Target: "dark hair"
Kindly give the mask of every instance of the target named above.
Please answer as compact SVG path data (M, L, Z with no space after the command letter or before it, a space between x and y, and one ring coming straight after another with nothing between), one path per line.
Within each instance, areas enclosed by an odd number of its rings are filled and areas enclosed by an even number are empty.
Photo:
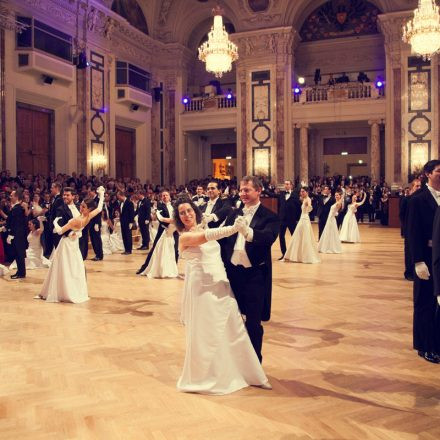
M215 184L217 189L221 189L219 188L219 184L218 181L214 180L210 180L207 185L212 184L210 183L214 183Z
M196 216L196 224L200 224L202 220L202 213L192 200L187 196L180 195L176 201L174 205L174 214L173 214L176 227L179 232L184 230L185 226L181 220L178 210L179 206L186 203L190 205L194 211Z
M86 199L84 199L83 202L89 210L92 210L96 208L96 201L95 203L94 199L88 198Z
M307 194L308 196L309 194L309 188L307 186L303 186L299 189L302 190L304 190Z
M40 225L40 223L38 219L33 219L29 221L31 222L29 223L32 223L36 230L39 229Z
M55 187L59 190L61 190L61 184L58 182L53 182L51 186L54 187Z
M258 177L254 176L245 176L241 178L240 182L252 183L253 188L258 191L263 189L263 186L260 179Z
M63 193L68 192L69 192L73 195L76 195L76 190L72 187L66 187L63 189Z
M434 171L435 168L440 165L440 160L436 159L435 160L431 160L426 163L423 168L423 172L425 175L430 174Z

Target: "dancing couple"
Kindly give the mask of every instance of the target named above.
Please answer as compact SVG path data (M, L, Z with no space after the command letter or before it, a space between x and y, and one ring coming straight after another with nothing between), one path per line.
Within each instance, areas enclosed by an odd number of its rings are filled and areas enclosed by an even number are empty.
M263 333L261 322L270 320L272 279L271 248L279 232L279 217L260 204L261 182L255 177L244 177L240 184L240 197L245 207L235 211L228 216L224 227L202 230L202 215L195 203L188 198L178 199L174 212L175 225L181 234L179 244L181 255L187 262L186 267L181 319L186 328L186 353L183 370L177 386L180 391L208 394L227 394L251 385L271 390L270 384L261 366ZM242 315L246 316L244 323Z

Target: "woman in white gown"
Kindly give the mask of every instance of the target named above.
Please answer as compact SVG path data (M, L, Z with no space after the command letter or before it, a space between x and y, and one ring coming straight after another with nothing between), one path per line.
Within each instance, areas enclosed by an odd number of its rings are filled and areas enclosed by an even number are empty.
M352 197L352 203L348 207L346 214L343 221L339 236L342 242L353 243L359 243L360 241L359 227L358 226L356 216L357 208L365 202L366 198L366 193L364 193L364 196L361 202L357 203L357 196L355 193Z
M110 236L110 244L112 253L117 253L123 251L124 251L124 247L122 237L120 221L120 212L116 209L114 213L113 226L113 231L111 235Z
M185 325L186 339L186 354L182 373L177 384L179 391L221 395L230 393L251 385L271 390L270 385L251 343L236 301L230 286L220 254L220 247L216 240L229 236L237 232L238 223L224 228L202 230L200 226L202 216L200 211L190 199L182 199L177 202L174 215L177 228L181 233L179 241L180 254L186 261L185 278L182 305L181 321Z
M285 255L285 261L305 263L319 263L320 261L316 243L309 215L312 210L312 204L306 188L302 188L300 191L300 200L302 200L301 215L300 219L296 227Z
M45 219L44 215L37 218L39 219L34 219L28 222L28 226L30 231L27 237L28 243L28 247L26 251L25 265L27 270L42 268L48 268L51 263L48 259L43 256L44 251L41 242L41 236L44 231L44 227L43 222ZM15 260L8 269L12 270L17 268Z
M341 242L339 237L339 233L336 220L336 217L342 206L343 201L341 195L338 191L335 195L336 202L331 206L325 226L322 234L318 244L318 251L322 253L341 253L342 251Z
M173 235L176 229L171 218L166 218L162 217L159 211L156 211L156 216L160 222L169 224L169 225L159 238L148 265L144 271L139 274L145 276L151 279L154 278L175 278L179 276L176 260L174 243L175 243L174 235Z
M103 251L103 255L110 255L113 253L110 238L111 236L108 223L109 223L105 210L103 210L101 216L102 214L101 233L102 247Z
M99 187L97 191L99 195L99 204L95 210L96 204L92 199L84 200L80 206L80 216L69 220L67 224L61 227L54 221L54 231L61 235L65 234L70 231L68 235L63 236L54 252L51 266L47 274L40 293L38 297L44 299L48 302L62 302L81 303L89 300L86 279L85 268L78 242L81 231L88 224L92 218L101 213L104 199L104 187Z

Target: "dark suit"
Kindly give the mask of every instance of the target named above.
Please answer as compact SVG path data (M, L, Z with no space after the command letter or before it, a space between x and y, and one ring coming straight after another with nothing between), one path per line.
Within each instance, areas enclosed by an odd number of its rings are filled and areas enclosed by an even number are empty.
M141 233L142 239L141 247L149 248L150 237L149 230L149 225L145 222L150 221L151 211L151 202L148 198L144 197L143 199L138 201L137 208L135 213L138 217L139 229Z
M424 186L410 197L408 205L408 218L406 231L409 241L409 246L412 260L414 263L423 262L426 264L431 275L428 280L423 280L416 276L414 280L413 299L414 304L413 327L413 343L414 349L425 352L440 352L440 349L436 335L438 331L438 321L436 316L437 310L437 300L434 294L433 279L432 250L433 226L435 214L438 208L437 203L427 186Z
M434 287L434 295L436 296L440 295L440 208L438 207L434 218L433 229L433 272L432 272Z
M89 221L89 232L92 245L95 255L97 259L103 259L103 250L101 234L102 218L101 212ZM97 195L94 199L97 206L99 202L99 198Z
M409 246L409 242L407 234L408 207L409 197L411 196L406 196L401 198L400 202L399 211L399 216L401 227L401 235L404 239L404 257L405 265L404 278L414 278L414 263L411 258L410 253Z
M54 198L49 209L48 214L46 214L48 232L51 232L46 235L47 239L45 253L46 257L50 256L54 247L58 247L57 246L61 238L58 234L53 232L53 222L57 216L57 211L63 206L64 202L61 195L59 194L54 197Z
M218 217L218 221L211 221L208 225L209 228L215 228L219 227L230 213L232 209L230 203L228 199L222 199L219 197L216 201L212 208L210 214L214 214ZM209 200L206 204L200 207L202 213L205 213L209 203Z
M130 228L130 224L133 224L134 220L134 208L133 204L129 198L126 198L125 201L120 203L120 209L121 213L120 215L121 233L123 241L125 252L132 253L132 232Z
M331 206L335 203L335 199L331 194L329 198L327 198L322 195L321 196L318 201L318 210L317 208L318 222L319 238L320 238L324 229L329 213ZM328 200L325 202L324 204L324 200Z
M245 250L251 264L251 268L246 268L240 265L235 267L231 262L238 233L233 236L220 240L222 257L231 286L242 314L246 315L246 327L253 346L261 363L262 357L261 351L264 331L260 321L269 321L271 310L272 275L271 247L279 233L279 217L261 204L254 215L250 224L253 231L253 241L245 243ZM238 215L242 215L242 209L232 212L226 220L225 225L232 225Z
M157 233L151 249L148 254L145 261L141 267L137 272L143 272L147 267L152 257L155 250L157 244L161 236L169 226L169 224L159 221L159 225ZM157 211L160 211L161 216L165 218L170 218L170 213L166 204L159 202L157 205ZM174 238L174 243L175 255L176 263L178 260L178 244L179 236L176 230L173 234Z
M13 236L13 239L11 245L13 256L17 264L17 275L25 277L26 275L25 259L26 255L26 250L28 246L27 237L27 218L24 209L21 204L17 204L12 207L6 221L6 227L8 235Z
M285 238L286 230L289 229L290 234L293 235L294 231L299 220L301 215L301 203L299 198L297 194L292 191L290 192L290 196L286 199L287 192L283 191L279 194L278 201L278 213L280 221L280 230L279 235L280 249L283 257L286 251L286 243Z

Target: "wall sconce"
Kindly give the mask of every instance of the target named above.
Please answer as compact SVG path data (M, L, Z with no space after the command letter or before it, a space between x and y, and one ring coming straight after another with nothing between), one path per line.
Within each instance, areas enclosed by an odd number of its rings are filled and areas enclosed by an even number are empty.
M94 154L91 156L91 160L93 168L94 169L103 169L106 167L107 163L107 159L105 155L101 154Z

